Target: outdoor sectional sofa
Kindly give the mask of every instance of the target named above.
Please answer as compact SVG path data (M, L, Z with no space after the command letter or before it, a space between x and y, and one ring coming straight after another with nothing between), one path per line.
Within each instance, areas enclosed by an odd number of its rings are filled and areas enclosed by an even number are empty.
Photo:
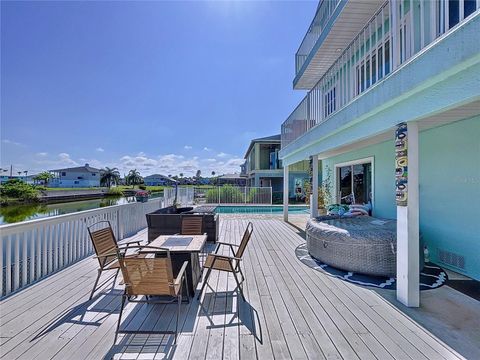
M207 241L213 242L217 241L219 221L218 220L218 215L213 212L204 212L200 213L195 211L192 207L181 208L177 208L174 206L164 208L160 209L146 215L148 230L148 242L150 242L160 235L169 235L176 234L181 232L182 220L185 217L202 217L202 232L207 234Z
M378 219L368 216L344 217L336 215L328 215L308 220L306 230L307 247L310 255L324 263L339 269L371 275L396 277L396 220L390 220ZM423 252L420 250L420 269L423 269Z

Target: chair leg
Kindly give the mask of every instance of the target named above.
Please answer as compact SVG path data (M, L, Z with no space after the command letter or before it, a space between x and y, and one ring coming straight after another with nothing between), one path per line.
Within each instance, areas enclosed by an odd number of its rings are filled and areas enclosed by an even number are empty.
M177 342L178 328L179 317L181 305L182 297L182 293L180 293L178 297L178 302L177 313L176 320L175 335L174 344L178 343Z
M209 267L204 280L200 291L197 297L197 300L200 299L201 296L208 281L208 279L212 270L212 267Z
M98 271L97 277L94 284L93 288L90 295L89 300L91 300L92 299L100 278L102 271L102 269L98 269L97 271Z
M112 289L116 288L115 287L116 282L120 269L121 268L118 268L115 275L113 279L112 285Z
M235 280L237 284L238 289L244 301L246 301L245 297L243 293L243 290L239 281L236 273L233 268L233 266L231 266L233 275L234 275Z
M122 299L120 311L119 315L118 322L115 334L114 345L115 345L117 340L120 327L121 322L122 314L123 311L126 298L126 294L122 295Z

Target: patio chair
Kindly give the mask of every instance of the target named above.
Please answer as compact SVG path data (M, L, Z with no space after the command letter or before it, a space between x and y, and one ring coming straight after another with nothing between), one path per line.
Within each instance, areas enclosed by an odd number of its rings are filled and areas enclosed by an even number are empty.
M201 289L197 297L199 299L207 284L212 269L216 270L229 272L233 273L239 291L244 301L246 300L243 293L242 284L245 279L241 269L240 263L246 247L251 237L253 230L253 225L250 221L246 228L241 241L239 245L223 242L218 242L215 251L208 255L203 267L208 269ZM232 256L217 254L221 246L228 246L231 252ZM241 281L238 280L237 273L242 277ZM236 252L234 249L236 247Z
M99 221L89 226L87 229L94 248L99 265L98 274L89 298L91 300L97 288L98 282L103 271L112 270L116 271L113 282L115 283L117 277L120 269L116 254L116 250L118 249L118 244L109 221ZM140 245L141 241L132 241L121 244L123 245L127 245L127 247L131 244L135 244ZM93 230L94 228L98 228L100 224L107 225L97 230ZM103 255L109 253L113 255L107 256Z
M183 216L182 219L181 231L181 235L198 235L202 234L203 218L202 216Z
M128 334L175 334L175 344L177 340L178 328L178 323L182 298L182 290L183 286L188 287L186 273L188 261L184 262L177 276L174 279L171 259L169 250L164 248L149 246L133 247L138 249L146 256L142 258L125 256L121 251L117 250L118 259L124 280L125 288L122 300L115 337L115 344L119 333ZM131 302L161 304L178 302L175 331L131 330L120 330L121 319L126 300ZM161 257L154 257L160 253L167 256ZM159 296L167 297L167 299L162 298L158 299Z

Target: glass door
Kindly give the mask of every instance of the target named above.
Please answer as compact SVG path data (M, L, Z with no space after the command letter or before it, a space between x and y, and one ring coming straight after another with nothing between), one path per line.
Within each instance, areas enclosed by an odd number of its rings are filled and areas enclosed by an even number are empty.
M370 162L367 163L357 164L339 167L337 176L338 180L338 188L339 202L343 204L365 204L371 202L372 186L372 167Z

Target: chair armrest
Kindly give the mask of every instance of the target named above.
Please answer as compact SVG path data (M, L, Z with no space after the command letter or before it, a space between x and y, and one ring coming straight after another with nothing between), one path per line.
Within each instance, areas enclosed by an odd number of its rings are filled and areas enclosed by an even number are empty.
M237 247L239 246L234 244L223 242L217 242L217 246L215 250L215 254L217 254L219 249L221 245L227 246L229 247L233 255L235 255L235 252L233 246Z
M185 261L182 266L174 282L174 285L180 285L182 282L183 277L185 276L185 272L188 265L188 261Z
M140 245L142 241L140 240L131 240L133 241L121 242L118 244L123 246L125 245L128 246L132 244L136 244L140 246Z
M239 245L234 244L230 243L217 241L216 243L219 244L223 245L232 246L239 247Z
M225 260L233 260L242 261L242 259L237 257L225 255L216 254L212 254L212 253L207 256L213 256L213 257Z

